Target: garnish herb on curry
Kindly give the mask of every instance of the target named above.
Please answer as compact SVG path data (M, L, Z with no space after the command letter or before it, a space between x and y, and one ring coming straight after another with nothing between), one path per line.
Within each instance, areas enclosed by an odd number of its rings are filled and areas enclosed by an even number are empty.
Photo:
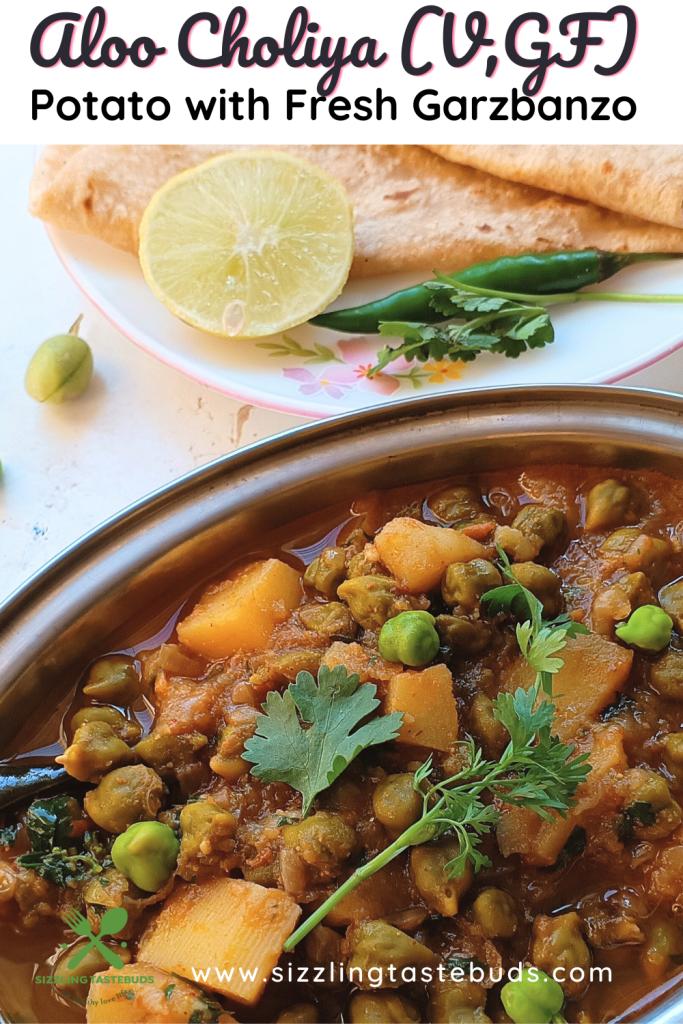
M653 473L549 465L360 496L350 508L300 522L190 596L165 644L99 657L76 685L62 724L64 777L35 773L44 791L28 798L25 768L17 761L17 799L0 818L0 964L23 963L46 982L33 986L32 1005L39 1020L146 1022L474 1022L522 1020L523 1016L580 1022L607 1021L678 972L683 962L683 608L683 484ZM95 944L73 972L67 967L112 907L127 911L125 928L102 940L125 966L113 969ZM64 925L76 910L86 921L81 938ZM3 768L3 801L13 766Z

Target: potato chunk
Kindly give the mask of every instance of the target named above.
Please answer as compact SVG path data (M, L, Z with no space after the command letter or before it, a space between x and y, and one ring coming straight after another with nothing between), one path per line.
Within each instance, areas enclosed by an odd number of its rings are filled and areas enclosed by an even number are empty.
M425 524L415 519L400 517L390 521L375 538L375 545L383 562L394 576L412 593L424 592L438 586L445 569L451 564L457 562L468 562L476 558L486 558L488 548L459 531Z
M623 731L619 725L597 726L589 740L584 740L583 747L591 749L590 760L592 769L586 780L577 790L577 802L564 819L553 811L554 820L550 822L543 820L531 809L504 805L501 809L501 818L497 828L497 840L500 851L505 857L519 853L525 863L540 866L550 866L555 863L563 847L576 826L589 826L596 813L606 814L608 808L613 812L623 801L618 794L618 785L623 779L628 766L623 747Z
M387 714L397 710L403 712L404 718L397 742L409 743L446 751L458 738L458 713L452 687L451 673L445 665L437 664L419 672L407 671L395 675L390 681L385 708Z
M260 998L269 976L279 959L284 941L293 931L301 910L291 897L279 890L266 888L242 879L221 878L214 881L178 888L167 898L159 915L149 926L140 940L139 951L140 958L170 972L192 979L192 967L210 968L203 985L243 1004L254 1004Z
M209 659L217 659L231 656L239 650L248 651L265 650L275 627L287 619L292 610L300 604L303 592L300 573L276 558L254 563L239 571L234 577L208 589L188 617L178 624L178 637L182 644Z
M110 969L94 975L90 986L87 1008L87 1024L184 1024L196 1020L215 1020L221 1024L235 1024L235 1019L198 988L148 963L133 963L120 970Z
M634 653L594 633L568 640L567 646L559 653L565 665L553 678L554 701L557 711L557 719L554 727L561 739L573 738L580 729L594 721L599 711L614 700L617 692L623 687L629 675ZM505 689L512 693L519 685L528 689L535 679L535 672L525 661L519 660L505 684Z

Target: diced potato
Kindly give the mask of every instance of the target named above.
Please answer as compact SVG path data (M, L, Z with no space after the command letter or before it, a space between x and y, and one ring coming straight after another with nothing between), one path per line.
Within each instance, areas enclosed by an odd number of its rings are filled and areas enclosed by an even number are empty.
M167 898L159 915L149 926L140 940L139 957L169 972L193 979L192 968L210 969L202 984L240 1003L253 1004L260 998L269 976L279 959L283 943L293 930L301 912L300 908L288 894L241 879L222 878L199 885L187 885L177 889Z
M396 675L390 680L385 707L386 714L400 710L404 717L398 741L444 751L448 750L458 737L458 713L452 687L452 676L446 665L438 664L418 672L406 671Z
M459 531L425 524L415 519L400 517L390 521L376 537L375 544L383 563L398 580L412 593L425 592L437 586L447 566L456 562L468 562L476 558L485 558L488 552L486 547Z
M558 655L564 662L564 666L553 678L554 701L557 711L557 718L554 728L561 739L568 739L577 735L578 731L594 721L599 711L614 700L617 692L623 687L629 675L633 658L633 652L594 633L568 640L566 647ZM527 689L535 680L535 672L527 662L519 659L505 682L504 689L512 693L519 685Z
M400 663L387 662L377 653L371 652L357 643L346 643L338 641L330 646L323 656L322 662L331 669L342 664L346 669L348 674L358 674L361 684L366 682L387 683L401 668Z
M221 1024L235 1024L235 1018L226 1011L221 1012L219 1007L211 997L207 997L200 989L148 963L133 963L120 970L111 969L94 975L90 987L86 1012L88 1024L186 1024L193 1020L215 1020Z
M586 780L579 788L576 795L577 803L564 820L555 813L553 822L543 821L533 810L505 805L501 809L501 819L497 827L497 842L502 855L520 854L526 863L541 866L550 866L554 864L574 828L585 823L597 807L604 814L609 803L615 805L620 801L615 786L628 768L623 746L623 730L617 725L597 727L589 742L592 746L590 757L592 769Z
M234 577L208 589L188 617L177 626L178 637L182 644L209 659L229 657L239 650L248 651L265 650L276 626L286 620L291 612L300 604L303 592L301 575L294 569L276 558L254 563L239 571Z

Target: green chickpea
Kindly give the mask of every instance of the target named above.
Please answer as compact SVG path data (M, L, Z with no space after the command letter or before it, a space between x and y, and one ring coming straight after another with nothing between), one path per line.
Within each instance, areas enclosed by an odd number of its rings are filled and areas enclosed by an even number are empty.
M592 532L616 526L623 521L631 503L631 489L624 484L614 479L608 479L594 486L588 495L586 511L585 531Z
M350 1024L417 1024L420 1020L420 1015L416 1006L402 994L391 992L376 991L372 992L357 992L353 997L349 1006Z
M180 735L164 732L154 728L148 735L136 745L135 752L138 757L160 774L171 771L176 771L181 767L185 767L194 762L196 753L208 744L207 737L199 733L191 733Z
M324 811L320 811L294 825L288 825L283 828L283 840L285 848L293 850L308 864L327 874L335 874L341 864L347 860L356 846L356 835L354 829L347 824L340 815Z
M115 867L141 889L150 892L157 892L165 886L175 871L180 845L173 830L169 826L157 821L151 820L134 823L124 833L119 835L112 846L111 854Z
M387 577L372 575L362 575L347 580L339 586L337 593L339 598L347 603L353 617L362 628L378 633L387 620L412 607L411 599L402 594L396 581Z
M452 607L456 606L465 612L474 610L477 606L482 595L488 591L502 585L501 575L492 563L483 559L475 559L468 563L454 563L447 567L444 573L441 584L441 593L446 604Z
M500 756L510 740L510 736L507 730L495 716L493 701L484 693L478 692L473 699L469 714L469 726L470 730L480 742L487 757L497 760Z
M71 730L75 733L80 726L93 722L105 722L120 739L127 743L136 743L142 735L141 725L134 719L127 719L117 708L105 706L89 706L81 709L71 718L70 725Z
M330 547L324 549L320 555L314 559L307 568L304 577L304 583L324 594L329 599L336 597L337 589L345 580L345 553L342 547Z
M346 604L335 601L330 601L323 604L313 604L305 605L299 609L299 618L306 629L325 637L339 636L353 638L357 635L358 626Z
M617 637L624 642L648 651L661 651L670 643L673 626L672 619L664 610L656 605L642 605L632 613L626 623L619 625L615 631Z
M446 488L428 499L428 506L432 512L441 522L450 523L469 521L486 510L480 493L472 487L466 486Z
M665 741L666 753L669 759L675 764L679 765L683 764L683 732L668 734Z
M490 627L482 621L469 619L463 616L439 615L435 621L435 626L441 642L445 646L451 649L453 655L468 657L482 653L491 642L492 633Z
M59 980L55 982L55 987L67 997L84 1004L87 997L91 977L96 973L108 970L111 966L97 948L93 947L87 952L76 970L69 970L68 963L80 950L89 945L89 941L84 940L78 942L69 948L60 956L55 964L53 973ZM105 944L117 953L125 965L131 962L132 954L125 946ZM87 978L84 983L79 980L83 977Z
M99 701L123 706L132 704L140 694L141 690L140 676L136 668L134 659L124 655L112 655L101 659L94 664L90 670L87 683L83 691L85 695Z
M480 984L470 981L466 976L459 980L455 980L447 975L442 981L436 977L429 987L428 1019L434 1024L490 1024L490 1018L484 1013L487 994L486 989Z
M496 938L509 939L516 933L518 925L518 916L514 900L505 891L495 888L487 888L481 892L474 902L472 909L474 920L481 928L486 937L492 939Z
M182 837L178 862L178 874L189 882L197 875L198 869L220 867L222 858L233 853L235 848L235 835L237 824L233 815L210 800L198 800L185 806L180 813L179 823Z
M543 543L543 547L549 547L557 543L567 534L567 522L563 513L555 508L538 505L528 504L518 513L513 522L512 527L520 532L526 537L538 537Z
M544 615L548 618L554 618L562 611L563 603L561 592L561 582L558 576L550 569L531 561L515 563L511 568L512 573L520 584L525 587L542 602Z
M123 833L131 825L137 822L153 820L160 808L163 789L163 782L154 770L141 765L135 765L114 770L105 776L95 789L85 794L84 801L84 809L97 825L109 832L117 834Z
M133 751L116 734L110 725L103 721L91 721L82 725L77 729L70 746L55 760L63 765L71 776L83 782L99 782L110 768L132 763L135 759Z
M349 976L363 989L372 988L372 974L368 974L369 968L379 968L383 971L382 984L389 988L395 988L401 985L400 972L402 968L412 966L418 967L434 965L437 961L437 956L429 948L395 927L380 919L365 922L353 928L347 935L350 952L347 971ZM385 973L392 964L396 970L393 983ZM355 977L350 973L352 968L360 968L361 973Z
M553 971L559 968L564 969L564 976L557 979L568 998L577 998L584 993L590 982L589 974L591 963L591 953L582 935L580 918L575 911L552 918L541 914L535 918L532 933L530 958L533 964L552 977ZM571 980L570 973L573 968L583 970L583 977L578 980Z
M373 793L373 807L376 818L387 828L393 831L402 832L417 821L421 814L423 806L422 796L413 788L414 775L410 773L389 775L378 784Z
M665 654L650 666L650 685L658 694L668 700L683 702L683 651L673 649L667 650Z
M89 345L77 335L83 317L79 317L68 333L51 337L40 346L30 361L25 378L25 387L28 394L38 402L56 404L76 398L86 390L93 374L93 358Z
M564 993L559 983L547 974L536 969L524 969L518 980L508 982L501 991L501 999L506 1012L515 1024L548 1024L552 1021L565 1018L556 1017L561 1011L564 1001Z
M413 847L410 854L410 872L412 880L430 909L446 917L454 917L458 912L460 899L471 886L473 879L473 869L469 860L462 875L458 877L450 877L446 866L460 854L460 846L458 840L448 838Z
M662 588L659 594L659 599L662 609L671 616L679 633L683 633L683 580L677 580Z
M426 611L407 611L388 620L381 629L378 645L381 656L387 661L404 663L404 665L417 666L425 665L432 661L438 652L440 644L439 636L434 626L435 618Z
M277 1024L318 1024L319 1019L317 1009L314 1004L306 1003L298 1003L291 1006L281 1012L277 1019Z

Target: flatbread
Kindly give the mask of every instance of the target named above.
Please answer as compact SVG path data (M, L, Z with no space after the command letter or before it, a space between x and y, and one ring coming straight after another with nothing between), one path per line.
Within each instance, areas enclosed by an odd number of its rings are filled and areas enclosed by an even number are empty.
M447 146L431 146L425 147L449 160L483 170L506 179L590 201L612 210L674 227L683 228L683 146L664 145L642 146L543 145L539 146L489 146L483 145Z
M683 231L620 215L587 203L505 180L441 158L419 146L296 146L283 148L322 167L345 184L354 207L356 245L352 276L361 277L396 271L455 271L480 260L524 252L596 247L612 251L683 251ZM219 153L244 147L150 146L47 147L36 169L31 188L30 211L35 215L59 227L90 235L131 253L137 253L139 221L154 192L172 176Z

